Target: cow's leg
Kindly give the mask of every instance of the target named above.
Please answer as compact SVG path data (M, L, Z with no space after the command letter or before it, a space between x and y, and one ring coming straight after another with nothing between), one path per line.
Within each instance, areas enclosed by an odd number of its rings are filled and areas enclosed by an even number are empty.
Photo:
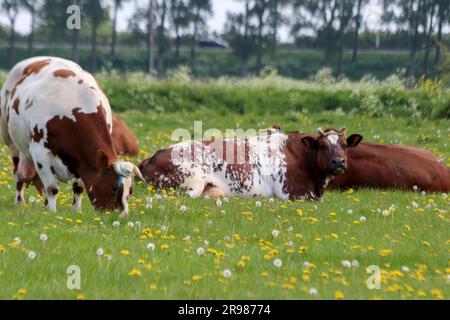
M74 198L72 210L77 211L81 210L82 201L82 197L85 187L81 179L78 179L73 182L73 188Z
M221 198L225 197L225 193L219 188L212 185L207 185L209 186L206 186L202 194L203 197L208 196L214 198Z
M55 171L53 165L53 160L48 150L41 148L37 145L33 145L30 147L32 154L33 158L40 180L42 183L45 194L45 204L51 213L56 211L57 196L59 192L58 179L55 174Z
M203 180L197 179L189 179L183 183L182 188L187 190L187 194L192 198L197 198L201 196L205 188L205 183Z

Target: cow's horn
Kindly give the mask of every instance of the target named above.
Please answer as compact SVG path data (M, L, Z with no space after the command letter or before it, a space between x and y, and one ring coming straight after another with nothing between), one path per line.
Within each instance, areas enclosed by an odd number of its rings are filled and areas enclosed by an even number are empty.
M325 136L325 133L322 128L318 128L317 130L318 132L321 136Z
M113 167L114 171L120 176L125 174L122 171L121 163L119 162L114 162L113 165Z
M135 175L136 176L142 181L146 182L143 176L142 175L141 171L139 169L136 165L133 165L133 172Z

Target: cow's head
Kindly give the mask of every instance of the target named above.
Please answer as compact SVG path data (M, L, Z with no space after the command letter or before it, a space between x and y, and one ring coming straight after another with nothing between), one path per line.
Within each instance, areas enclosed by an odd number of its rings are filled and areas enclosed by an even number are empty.
M358 134L354 134L345 139L345 127L338 130L334 129L328 129L324 131L319 128L318 131L318 137L307 136L302 139L302 143L311 149L313 149L317 156L317 169L328 176L336 176L344 172L347 168L347 149L355 147L362 141L363 137Z
M96 210L105 210L120 211L122 215L127 215L129 210L128 207L128 198L132 195L133 191L134 178L135 176L143 180L143 178L137 166L129 162L117 161L111 163L101 157L100 156L97 175L92 179L92 185L87 187L87 193L93 205Z

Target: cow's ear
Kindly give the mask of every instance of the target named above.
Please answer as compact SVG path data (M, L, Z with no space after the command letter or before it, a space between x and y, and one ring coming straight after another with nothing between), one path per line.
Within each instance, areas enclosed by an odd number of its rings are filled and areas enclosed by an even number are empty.
M318 149L319 145L317 140L312 137L308 137L308 136L301 139L302 143L309 148L314 149Z
M96 156L96 162L97 168L104 168L109 166L109 158L105 151L103 150L98 150Z
M357 134L353 134L347 138L347 147L352 148L358 146L363 139L363 137L361 135Z

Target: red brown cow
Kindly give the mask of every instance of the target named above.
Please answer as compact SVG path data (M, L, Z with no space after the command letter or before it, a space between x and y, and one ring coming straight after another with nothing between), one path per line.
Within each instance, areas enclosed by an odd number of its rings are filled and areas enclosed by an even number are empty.
M394 188L409 190L416 188L421 190L433 192L450 192L450 168L440 161L436 156L429 152L422 149L407 146L370 143L366 142L361 144L358 148L350 150L348 154L348 170L330 183L330 187L335 188L349 188L364 187L381 188L385 189Z
M409 146L363 142L356 148L349 149L347 155L348 167L346 171L329 182L329 188L342 188L340 189L365 187L387 189L398 189L411 190L415 189L432 192L450 192L450 168L446 165L432 153L422 149ZM277 130L281 132L280 126L273 126L271 130ZM307 136L316 137L316 135L309 135L305 134L302 136Z
M73 183L75 196L74 209L79 209L81 202L81 196L85 188L95 210L120 210L124 215L128 214L128 198L133 190L134 175L140 176L139 169L131 163L118 160L111 137L112 123L111 111L108 100L93 77L74 62L54 57L36 57L21 62L12 69L0 93L0 129L4 140L12 152L18 189L15 202L24 203L23 191L27 183L34 183L41 192L45 193L46 203L50 211L56 211L56 202L60 181Z
M117 154L121 155L136 156L139 154L139 150L136 137L132 131L128 127L125 122L121 119L113 112L112 115L113 126L112 133L113 144Z
M281 199L307 199L316 200L321 198L329 181L346 169L347 150L357 146L363 138L358 134L346 138L343 130L328 129L320 132L318 137L303 136L299 133L293 133L285 134L280 132L268 131L267 134L241 139L223 140L225 141L184 142L158 152L152 157L142 162L139 167L145 179L160 189L177 188L185 189L191 197L198 197L205 194L219 196L277 197Z

